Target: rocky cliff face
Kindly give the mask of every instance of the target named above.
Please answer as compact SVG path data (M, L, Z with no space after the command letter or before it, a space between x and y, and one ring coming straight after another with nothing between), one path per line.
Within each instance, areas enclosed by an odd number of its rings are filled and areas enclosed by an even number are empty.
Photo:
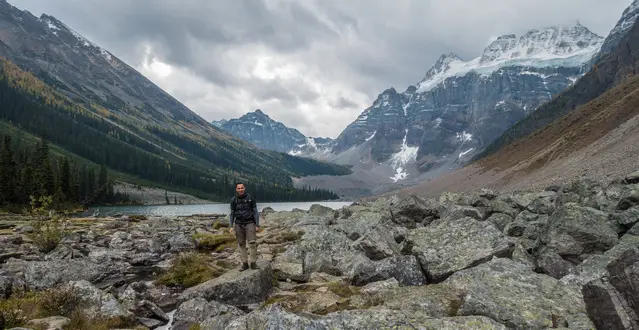
M541 30L532 30L519 38L514 35L505 35L498 38L485 49L482 55L470 61L463 61L459 56L450 53L442 55L421 82L401 93L392 88L381 93L373 104L342 132L335 142L332 152L339 153L370 140L374 141L370 145L371 158L378 163L387 162L394 170L392 179L396 181L408 177L407 168L415 164L420 172L442 167L449 168L470 158L527 114L568 87L587 70L590 59L599 51L604 39L578 24L573 26L553 27Z
M601 48L601 54L603 55L611 52L615 50L619 44L621 40L630 30L634 26L636 22L639 17L639 0L634 0L624 11L620 19L615 26L611 31L608 36L605 40Z

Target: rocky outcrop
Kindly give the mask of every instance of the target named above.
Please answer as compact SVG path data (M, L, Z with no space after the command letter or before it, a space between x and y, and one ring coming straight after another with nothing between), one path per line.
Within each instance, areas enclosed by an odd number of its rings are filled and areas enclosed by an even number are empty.
M258 262L258 270L248 270L243 272L233 271L227 273L219 277L193 287L186 289L181 295L180 300L185 301L200 297L209 300L214 300L231 305L245 305L259 303L264 301L268 297L272 290L272 279L273 281L272 269L269 263L265 262Z

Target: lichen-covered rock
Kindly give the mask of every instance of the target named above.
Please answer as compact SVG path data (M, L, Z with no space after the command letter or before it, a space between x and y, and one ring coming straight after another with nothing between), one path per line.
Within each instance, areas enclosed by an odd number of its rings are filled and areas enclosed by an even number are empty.
M380 281L392 278L396 279L401 286L412 286L423 285L427 283L427 278L423 273L420 265L416 257L412 256L398 256L388 258L375 262L371 262L369 267L361 267L352 277L352 283L358 286L362 286L369 283Z
M623 181L624 184L638 184L639 182L639 171L635 171L637 172L634 172L625 177L625 178Z
M304 272L303 263L295 260L289 260L284 257L278 256L273 260L271 265L273 270L273 274L276 279L282 280L307 281L310 274Z
M186 301L194 298L201 297L208 301L212 300L231 305L244 305L263 302L272 290L272 269L269 263L262 260L258 260L258 270L246 270L241 272L237 270L233 270L226 273L221 276L185 290L180 297L180 301Z
M76 293L81 300L81 307L87 315L110 318L121 317L130 317L131 313L122 305L118 302L112 294L106 293L92 285L91 283L85 280L80 281L73 281L68 283L67 286L73 289L73 292Z
M236 307L227 305L214 301L208 301L202 298L195 298L182 303L176 311L173 317L173 321L170 328L172 330L189 330L191 326L198 325L200 329L223 329L232 321L246 314Z
M617 243L618 239L616 229L611 223L608 218L608 214L592 208L587 207L583 207L573 203L569 203L557 209L550 217L547 228L540 236L541 243L563 257L568 256L578 256L584 254L596 252L603 252L611 248Z
M491 223L499 230L503 232L506 226L515 220L509 215L502 213L493 213L486 221L490 222Z
M626 229L629 229L637 223L639 223L639 206L634 206L624 211L611 214L611 218L614 220L621 226Z
M27 325L32 326L40 328L49 329L63 329L71 321L69 318L61 316L51 316L45 318L28 320Z
M639 247L634 246L625 250L605 267L609 275L591 281L583 286L582 291L589 316L597 326L597 328L614 329L635 329L639 327Z
M417 256L423 269L427 272L428 282L437 282L442 280L457 271L474 266L487 261L494 256L506 256L510 254L514 246L502 233L489 222L482 222L469 217L456 220L439 221L427 227L412 230L407 237L407 244L411 249L411 253Z
M492 213L496 213L505 214L513 218L516 217L519 212L519 210L512 207L509 203L504 200L498 198L496 199L491 201L490 209Z
M360 290L361 293L366 293L373 294L398 288L400 287L399 282L394 278L390 278L390 279L374 282L369 283L362 287Z
M441 217L447 219L451 220L455 220L460 219L465 217L469 217L473 218L477 220L483 220L486 218L486 214L479 209L474 207L468 206L449 205L442 213Z
M588 317L581 293L575 286L565 285L560 281L546 275L532 272L526 265L504 258L496 258L491 261L470 269L463 270L452 275L444 283L461 290L462 301L457 315L484 315L511 328L526 329L538 329L549 328L553 326L553 320L564 320L560 325L571 329L590 329L594 326Z
M95 263L85 258L78 259L69 259L46 261L27 261L16 259L10 259L3 267L0 272L6 275L14 275L23 278L28 289L33 290L42 290L66 283L72 281L86 280L92 283L97 284L108 282L112 279L121 278L123 273L129 270L130 265L126 263L118 262Z
M353 247L365 253L368 258L372 260L381 260L393 256L400 255L400 245L395 240L393 236L391 236L392 232L385 230L371 230L365 234L353 243Z
M544 273L554 278L559 279L569 274L575 273L575 269L574 265L567 261L563 259L556 252L546 249L542 249L536 259L536 266Z
M383 301L379 306L382 308L405 312L417 312L424 313L430 317L436 318L443 317L456 316L462 300L461 291L453 286L443 283L416 287L403 287L394 289L388 292L383 292L376 295L376 298Z
M607 269L607 266L613 261L621 256L623 252L634 247L639 247L639 236L631 235L625 235L620 239L618 244L611 249L600 255L595 255L588 258L576 267L575 276L569 279L571 281L583 285L598 278L609 276Z
M392 204L390 207L390 213L392 221L402 226L409 228L416 228L418 224L421 225L427 225L435 219L439 218L442 209L442 205L431 200L425 200L413 195L400 199L394 199Z
M408 312L385 309L369 309L367 310L351 310L332 313L316 322L330 329L361 330L394 329L441 329L445 330L460 329L506 329L506 327L486 317L482 316L449 317L437 318L432 318L428 316L428 312Z

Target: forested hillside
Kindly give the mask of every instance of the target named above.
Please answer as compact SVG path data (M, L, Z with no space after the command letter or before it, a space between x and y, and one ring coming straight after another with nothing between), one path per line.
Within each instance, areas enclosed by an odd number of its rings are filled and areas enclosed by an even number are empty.
M248 181L256 197L263 201L286 200L312 200L337 198L335 194L322 190L293 189L291 177L323 173L340 175L349 172L348 168L274 152L264 152L234 139L211 141L194 133L189 135L155 125L140 127L123 123L118 116L101 106L93 104L82 104L68 98L42 81L5 59L0 59L0 119L24 131L37 136L46 136L51 142L78 156L98 164L102 164L115 171L128 174L138 178L214 200L226 200L233 191L232 184L237 180Z

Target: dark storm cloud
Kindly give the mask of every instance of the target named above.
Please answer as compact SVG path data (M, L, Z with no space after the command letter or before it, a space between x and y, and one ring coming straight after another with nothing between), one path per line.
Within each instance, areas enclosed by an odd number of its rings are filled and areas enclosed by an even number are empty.
M226 118L259 108L273 117L310 135L335 136L385 89L391 86L402 92L408 85L417 83L442 53L454 52L466 60L479 56L492 37L512 33L520 35L533 28L579 22L605 37L630 1L626 0L547 0L525 1L499 0L405 0L401 1L339 0L243 0L221 1L199 0L182 1L164 0L9 0L13 5L39 15L43 12L55 16L77 31L135 67L154 59L172 66L175 70L167 77L151 76L154 81L208 120ZM338 127L335 122L345 123Z

